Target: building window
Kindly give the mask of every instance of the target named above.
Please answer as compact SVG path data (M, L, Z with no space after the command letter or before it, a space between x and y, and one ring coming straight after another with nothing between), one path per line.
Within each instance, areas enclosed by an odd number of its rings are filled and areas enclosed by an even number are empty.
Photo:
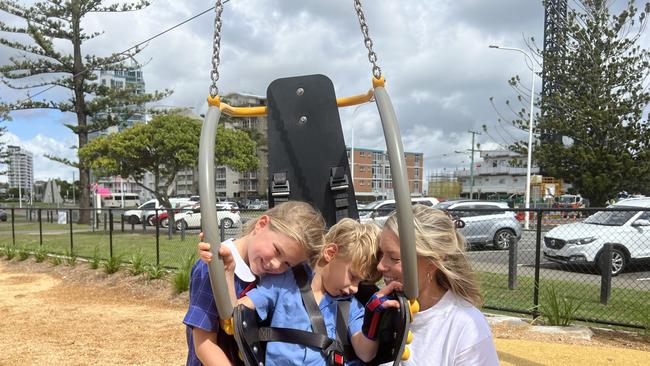
M419 164L420 160L420 155L415 155L414 158L415 164Z
M414 183L414 190L419 192L419 183L420 182L416 181Z
M379 180L373 180L372 183L372 189L380 189L382 188L381 181Z
M499 178L499 184L505 184L505 178L501 178L500 180Z
M417 168L414 168L414 178L419 178L419 168L415 167Z

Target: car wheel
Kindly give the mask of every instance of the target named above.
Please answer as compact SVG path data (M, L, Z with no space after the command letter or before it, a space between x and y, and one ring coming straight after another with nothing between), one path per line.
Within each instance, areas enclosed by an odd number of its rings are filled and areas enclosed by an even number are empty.
M160 222L160 226L163 228L167 228L169 224L169 218L163 218Z
M178 220L180 221L176 222L176 228L179 230L186 230L187 228L187 222L184 220Z
M626 253L622 250L618 248L613 248L612 251L612 267L611 265L612 276L616 276L623 272L627 265L628 261ZM600 273L600 264L597 268ZM601 256L597 263L600 263Z
M127 220L129 224L139 224L140 222L140 221L139 217L135 215L130 215Z
M493 239L493 243L495 248L500 250L504 250L509 248L511 243L514 243L515 235L513 231L509 229L499 229L495 234Z
M155 215L151 215L147 217L146 221L149 226L155 226Z
M225 229L228 229L234 226L232 225L234 224L232 220L228 218L223 218L225 219L222 219L221 223Z

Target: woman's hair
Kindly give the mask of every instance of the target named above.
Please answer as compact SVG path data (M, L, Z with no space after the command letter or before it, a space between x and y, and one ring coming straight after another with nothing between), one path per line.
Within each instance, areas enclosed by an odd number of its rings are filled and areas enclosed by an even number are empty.
M305 251L309 263L313 266L317 261L324 246L324 239L325 223L323 217L314 207L307 203L298 201L289 201L278 204L262 213L270 218L270 228L274 231L283 234L296 241ZM243 235L246 235L253 231L258 219L248 221L243 230Z
M345 257L351 258L351 267L362 279L374 282L380 279L380 274L377 270L378 258L377 254L378 244L378 240L381 230L377 225L370 223L366 224L362 224L350 218L344 218L332 227L325 236L325 243L335 243L338 247L337 255Z
M454 221L442 211L421 205L414 205L413 209L415 230L416 252L418 256L427 258L437 267L436 276L437 282L444 288L463 298L477 307L482 306L483 301L479 285L474 276L465 251L466 242L463 236L457 231ZM396 214L392 214L388 219L385 225L396 234L399 235Z

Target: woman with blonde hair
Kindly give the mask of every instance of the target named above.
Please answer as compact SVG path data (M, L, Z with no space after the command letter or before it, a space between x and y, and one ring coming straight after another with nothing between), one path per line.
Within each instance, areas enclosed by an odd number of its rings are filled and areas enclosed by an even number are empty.
M413 334L413 340L409 346L411 353L410 358L401 364L405 365L480 365L491 366L499 363L490 328L484 316L477 308L482 305L482 297L465 252L465 240L456 228L456 224L444 212L421 205L413 206L415 233L415 242L417 257L418 283L420 311L415 314L410 328ZM394 212L387 221L380 236L379 246L382 256L377 268L382 274L387 287L392 288L400 288L402 279L397 219ZM396 306L396 301L384 296L377 294L384 307Z

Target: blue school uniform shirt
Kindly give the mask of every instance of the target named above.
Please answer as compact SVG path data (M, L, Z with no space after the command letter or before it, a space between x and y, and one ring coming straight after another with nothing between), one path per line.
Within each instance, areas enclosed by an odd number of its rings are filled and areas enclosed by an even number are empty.
M293 272L289 270L282 274L263 276L256 288L249 291L247 295L254 304L258 315L263 320L271 316L271 327L282 327L308 331L312 331L311 325L308 314L303 305L300 290L294 278ZM319 349L302 345L280 342L267 342L265 365L269 366L276 365L326 365L326 359ZM325 294L320 302L319 306L324 319L327 331L329 337L335 339L337 304L337 300L351 299L348 297L335 297ZM348 337L362 330L364 307L352 296L350 306L348 330ZM348 360L345 365L361 365L359 360ZM310 270L308 270L310 282L313 276Z
M218 314L214 297L212 291L209 276L208 265L199 259L194 265L191 273L189 295L190 293L190 302L188 310L183 321L186 326L186 334L188 349L187 366L202 366L201 361L197 357L193 343L192 330L195 327L212 332L218 332L220 327ZM228 246L232 251L236 261L235 276L235 289L239 298L243 291L251 288L255 278L250 269L241 258L236 250L232 238L221 244ZM218 339L217 344L223 349L227 346Z

